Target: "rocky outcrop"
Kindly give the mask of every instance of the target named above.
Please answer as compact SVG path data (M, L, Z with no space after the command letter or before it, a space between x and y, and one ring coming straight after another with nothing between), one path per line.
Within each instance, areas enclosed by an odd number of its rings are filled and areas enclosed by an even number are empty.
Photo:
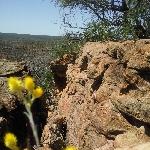
M64 78L66 79L65 84L59 92L56 97L58 101L58 109L54 112L49 112L48 115L47 124L44 129L42 136L42 141L44 146L50 147L56 150L68 144L75 145L80 150L139 150L149 150L150 134L150 40L140 40L138 41L112 42L98 43L88 43L83 47L81 55L76 60L74 64L67 64L66 72L63 72Z

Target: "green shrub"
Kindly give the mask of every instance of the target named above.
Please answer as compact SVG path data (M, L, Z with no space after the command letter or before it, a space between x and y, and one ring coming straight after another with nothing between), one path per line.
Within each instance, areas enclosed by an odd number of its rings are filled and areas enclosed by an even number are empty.
M49 56L52 61L53 61L60 58L65 54L72 54L77 55L79 52L80 48L82 44L82 42L78 37L74 37L66 35L66 36L60 39L56 40L55 39L49 48L49 52L50 52ZM45 68L44 72L42 74L42 83L41 83L45 90L46 91L51 95L49 96L53 96L54 88L55 82L54 84L54 79L52 71L51 72L50 67L46 68Z
M132 39L136 39L137 37L134 32L134 31L133 27L129 25L119 26L120 27L112 26L109 22L105 21L101 22L103 21L99 22L95 22L89 23L87 29L85 29L83 33L84 39L86 41L90 41L94 42L101 41L106 41L110 40L114 41L123 40Z
M66 36L60 40L55 41L52 45L50 51L50 56L52 60L54 60L61 57L65 54L78 54L82 43L82 39L81 41L80 38L74 37Z

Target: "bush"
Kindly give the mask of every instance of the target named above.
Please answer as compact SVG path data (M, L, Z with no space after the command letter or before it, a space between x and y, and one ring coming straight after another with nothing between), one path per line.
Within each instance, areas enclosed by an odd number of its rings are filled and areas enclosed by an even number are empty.
M93 22L88 24L87 29L85 29L83 33L84 39L86 41L90 41L94 42L101 41L106 41L110 40L114 41L130 39L136 39L137 37L134 32L134 31L133 27L129 25L127 26L123 26L115 27L117 26L112 26L109 22L105 21L106 22Z
M53 42L49 48L49 52L50 52L49 56L52 61L53 61L60 58L65 54L70 54L77 55L79 52L80 48L82 44L82 40L79 39L81 38L74 36L73 36L69 34L66 35L66 36L60 39L53 41ZM50 70L50 66L47 67L49 68L45 68L41 78L42 78L42 83L41 83L47 93L49 93L53 98L54 87L55 83L54 82L53 72Z
M81 46L82 45L82 41L79 37L73 36L73 37L69 34L68 33L65 37L60 40L54 42L50 50L50 56L52 60L53 60L57 59L61 57L65 54L78 54Z

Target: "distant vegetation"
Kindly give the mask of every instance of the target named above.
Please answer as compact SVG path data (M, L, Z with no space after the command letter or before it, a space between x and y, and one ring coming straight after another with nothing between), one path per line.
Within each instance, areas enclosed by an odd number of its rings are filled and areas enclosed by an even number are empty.
M61 57L65 54L68 53L78 53L80 48L81 43L80 39L67 36L61 37L63 36L55 36L35 35L22 34L6 33L0 33L0 59L3 59L2 58L14 61L22 61L26 62L26 63L29 68L31 72L40 84L42 84L45 88L47 90L54 88L49 86L53 85L53 76L50 69L50 63L51 61Z
M37 35L23 34L9 33L1 33L0 31L0 40L6 40L17 41L15 40L20 41L45 41L54 40L57 39L55 40L63 38L62 36L53 36L41 35Z

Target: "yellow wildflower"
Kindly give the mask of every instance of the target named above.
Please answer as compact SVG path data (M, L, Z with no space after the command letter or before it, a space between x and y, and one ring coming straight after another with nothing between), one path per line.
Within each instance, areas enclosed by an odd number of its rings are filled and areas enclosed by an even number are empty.
M32 77L29 76L25 78L24 81L24 86L26 90L32 93L33 89L34 91L35 85L34 81Z
M43 94L43 89L40 87L36 87L38 88L34 89L32 95L33 99L35 99L41 97Z
M19 147L17 145L17 137L12 133L9 132L5 134L4 138L4 142L5 146L12 150L19 150Z
M67 150L76 150L78 149L74 146L70 146L72 145L68 146L64 149Z
M8 87L10 91L10 92L14 93L19 92L21 91L23 87L22 86L22 81L20 80L16 77L11 77L9 78L8 79Z

